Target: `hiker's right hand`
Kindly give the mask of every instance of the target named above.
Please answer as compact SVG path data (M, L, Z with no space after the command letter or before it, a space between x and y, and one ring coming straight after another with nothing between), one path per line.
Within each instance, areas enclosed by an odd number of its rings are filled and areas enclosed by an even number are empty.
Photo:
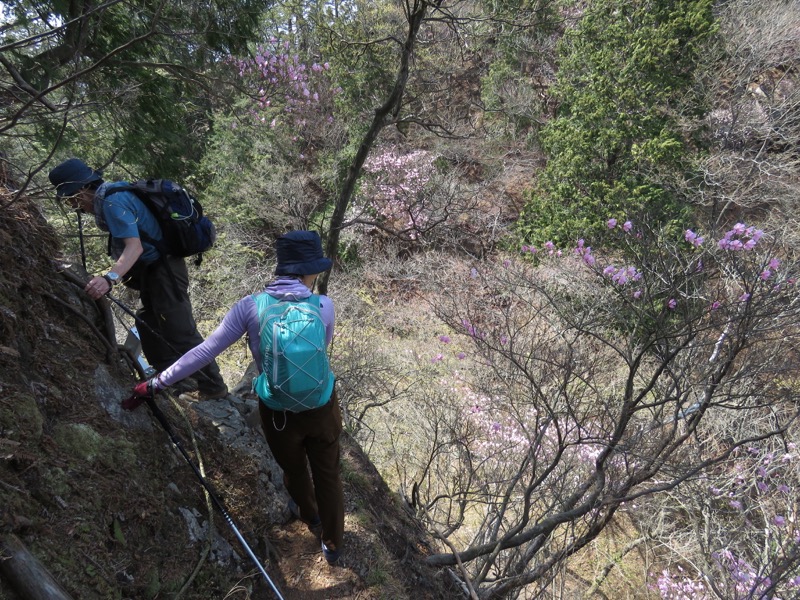
M134 387L133 391L133 395L139 397L146 398L153 397L155 389L154 384L154 378L141 382Z
M103 277L99 276L94 276L85 287L85 291L93 300L97 300L106 294L111 291L111 283Z
M123 409L131 411L135 409L148 399L153 397L154 393L154 378L146 381L141 382L134 387L132 391L132 395L128 398L122 401L121 405Z

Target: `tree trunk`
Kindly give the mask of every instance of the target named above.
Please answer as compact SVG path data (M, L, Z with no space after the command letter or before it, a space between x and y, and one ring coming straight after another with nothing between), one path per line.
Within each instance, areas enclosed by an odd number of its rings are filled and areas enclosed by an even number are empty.
M415 0L407 4L409 26L401 57L401 61L393 88L385 103L376 109L372 122L360 144L357 153L350 166L335 205L327 237L326 246L327 256L336 262L340 237L345 215L362 168L377 137L383 128L394 121L399 114L406 85L408 80L410 59L413 53L417 35L424 20L428 5L427 0ZM317 285L319 294L326 294L330 272L326 272L319 277Z
M28 551L20 540L11 533L0 538L0 572L18 594L27 600L72 600L71 596L65 592L43 565Z

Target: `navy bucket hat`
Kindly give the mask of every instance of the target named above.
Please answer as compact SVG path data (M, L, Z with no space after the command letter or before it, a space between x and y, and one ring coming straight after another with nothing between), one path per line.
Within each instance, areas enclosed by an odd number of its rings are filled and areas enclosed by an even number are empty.
M84 187L93 182L98 181L102 181L102 172L95 171L82 161L76 158L72 158L63 162L51 170L49 174L49 180L56 188L56 193L59 198L72 196Z
M277 239L275 244L277 259L276 275L311 275L321 273L331 268L333 260L324 257L320 237L317 231L305 231L299 230L287 233Z

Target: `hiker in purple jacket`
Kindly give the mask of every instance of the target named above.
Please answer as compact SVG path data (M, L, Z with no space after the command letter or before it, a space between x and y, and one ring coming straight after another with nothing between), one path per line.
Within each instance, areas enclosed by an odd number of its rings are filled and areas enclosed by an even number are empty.
M259 407L262 426L268 444L277 462L284 472L284 482L291 498L289 508L293 515L304 522L321 543L324 556L329 564L335 564L340 557L344 530L344 513L343 490L340 475L340 452L339 439L342 428L342 418L331 373L329 383L325 385L316 407L293 410L281 408L270 395L269 390L259 391ZM261 350L261 320L255 295L248 295L237 302L225 316L217 329L201 344L191 350L155 377L135 386L132 397L122 403L124 408L133 409L145 399L190 375L211 362L224 350L247 333L250 349L261 374L264 362ZM269 302L319 300L319 314L324 324L324 346L332 340L335 319L333 302L326 296L314 296L312 292L317 276L332 267L332 261L324 256L319 235L314 231L291 231L276 240L277 265L274 278L263 291L273 298ZM271 373L265 373L269 389L274 386ZM312 477L307 473L310 464Z

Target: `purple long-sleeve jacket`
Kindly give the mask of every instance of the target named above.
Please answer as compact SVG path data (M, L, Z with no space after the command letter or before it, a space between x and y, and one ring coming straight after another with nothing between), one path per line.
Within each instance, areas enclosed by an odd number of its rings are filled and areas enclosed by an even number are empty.
M158 390L163 389L191 375L211 362L222 352L247 333L250 350L260 371L262 362L259 349L260 338L258 313L253 297L249 295L240 300L231 308L215 331L200 344L188 352L158 375L155 385ZM278 277L263 290L278 299L302 299L311 296L311 291L296 278ZM333 303L327 296L320 295L320 311L326 330L326 345L330 344L334 331L335 315Z

